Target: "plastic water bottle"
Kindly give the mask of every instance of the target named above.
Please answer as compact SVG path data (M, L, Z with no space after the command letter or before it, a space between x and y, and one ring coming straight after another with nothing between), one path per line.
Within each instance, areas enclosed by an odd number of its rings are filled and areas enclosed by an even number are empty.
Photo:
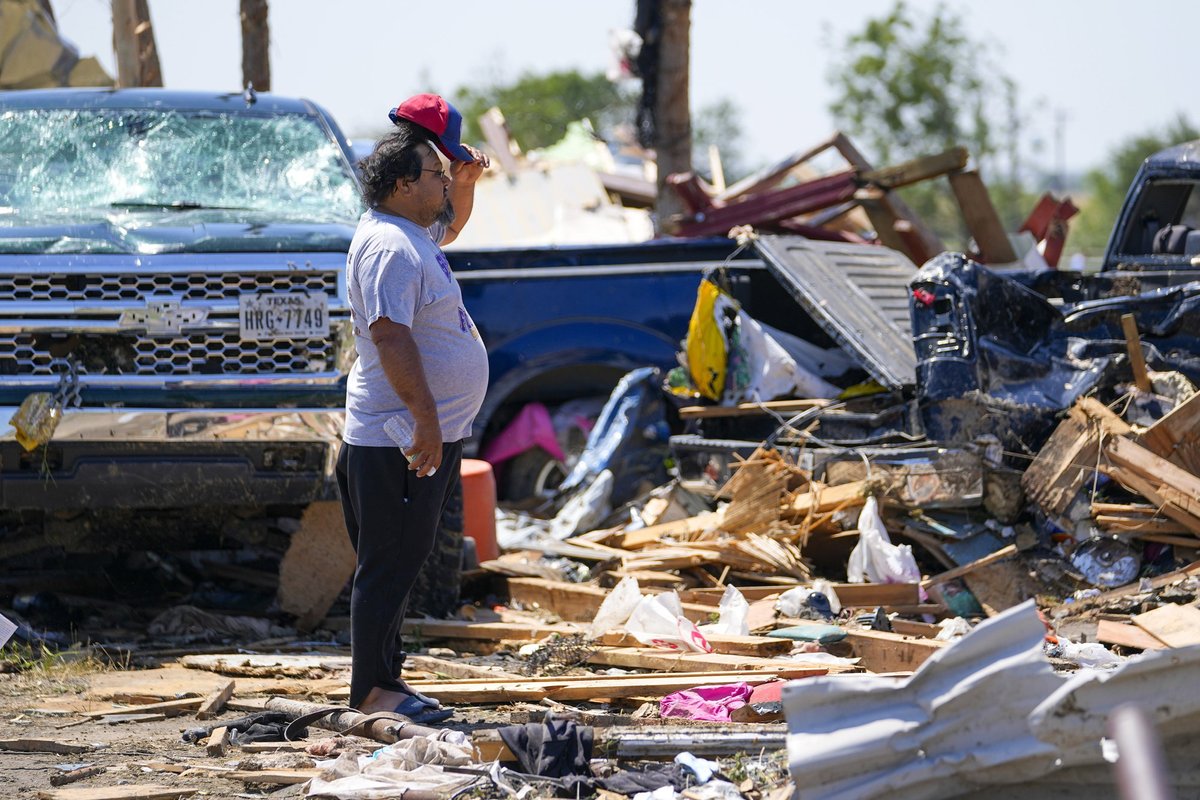
M415 456L410 456L406 451L413 447L414 433L412 427L402 415L395 415L387 420L384 424L384 430L388 435L401 449L405 454L406 459L411 462Z

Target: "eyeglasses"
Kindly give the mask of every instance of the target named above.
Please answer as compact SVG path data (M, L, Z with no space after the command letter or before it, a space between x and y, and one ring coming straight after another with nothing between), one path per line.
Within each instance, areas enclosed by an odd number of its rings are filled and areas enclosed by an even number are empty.
M447 172L443 169L437 169L421 168L420 172L430 172L438 175L440 181L447 178Z

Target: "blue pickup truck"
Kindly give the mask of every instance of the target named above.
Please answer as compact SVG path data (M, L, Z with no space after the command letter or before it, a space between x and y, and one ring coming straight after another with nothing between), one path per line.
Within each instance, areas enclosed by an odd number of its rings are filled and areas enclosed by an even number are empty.
M275 506L297 507L334 496L330 475L341 423L346 371L353 357L343 271L346 252L361 207L349 147L334 120L315 103L266 95L75 89L0 93L0 432L0 513L11 527L40 515L195 509L215 518L222 510ZM641 365L671 366L687 324L700 273L730 257L734 244L720 240L621 246L451 253L466 300L490 348L491 388L474 432L476 451L528 401L553 403L587 394L605 396L623 372ZM732 278L741 295L785 318L788 301L764 289L761 263L750 259Z

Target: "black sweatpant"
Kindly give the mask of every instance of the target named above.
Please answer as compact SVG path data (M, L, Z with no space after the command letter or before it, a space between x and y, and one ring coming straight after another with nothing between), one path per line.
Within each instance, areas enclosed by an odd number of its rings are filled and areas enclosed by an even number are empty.
M336 469L347 530L358 558L351 593L351 647L352 667L350 705L357 707L375 686L396 691L403 687L397 680L404 657L400 633L411 587L433 549L443 511L459 478L462 449L462 441L443 445L442 463L434 475L418 479L398 447L364 447L342 443Z

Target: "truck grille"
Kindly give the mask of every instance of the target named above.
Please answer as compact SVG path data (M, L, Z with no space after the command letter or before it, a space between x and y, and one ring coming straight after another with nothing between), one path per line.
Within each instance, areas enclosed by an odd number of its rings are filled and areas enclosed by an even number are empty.
M229 272L167 274L160 273L127 274L95 273L59 274L16 274L0 275L0 301L110 301L137 300L152 295L181 295L183 299L198 300L237 299L240 294L257 292L322 291L331 296L337 296L337 273L333 271L298 270L251 273Z
M258 342L245 340L235 331L223 333L194 333L157 337L129 334L0 334L0 375L52 376L65 372L67 356L74 357L79 374L132 376L253 375L312 373L333 370L335 363L336 337Z

